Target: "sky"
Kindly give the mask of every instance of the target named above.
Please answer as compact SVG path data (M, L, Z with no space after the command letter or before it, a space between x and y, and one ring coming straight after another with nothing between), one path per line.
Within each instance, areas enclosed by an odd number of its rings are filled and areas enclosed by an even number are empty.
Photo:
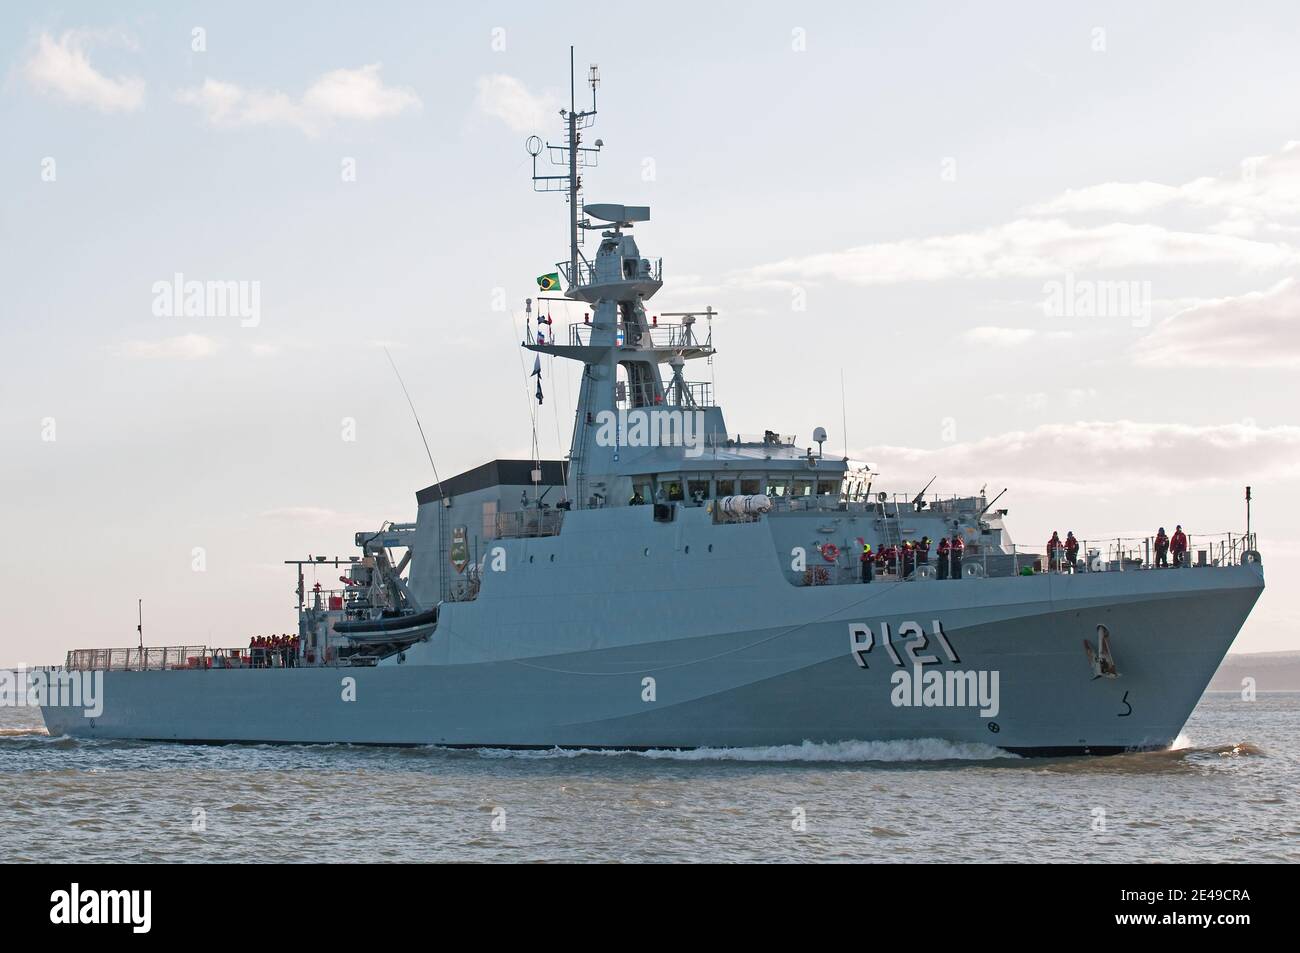
M714 307L715 364L687 367L688 379L712 381L733 432L830 433L827 449L874 463L884 490L1001 491L1013 538L1034 545L1058 529L1089 539L1145 535L1180 522L1192 535L1244 531L1247 483L1269 586L1233 650L1296 649L1300 617L1288 589L1300 565L1300 390L1300 128L1284 92L1300 86L1300 9L1283 3L906 4L474 5L320 3L297 11L238 1L219 5L120 3L5 4L0 24L0 515L8 536L0 562L10 597L0 630L0 665L59 662L68 648L134 644L138 598L148 643L229 645L294 627L292 557L350 554L355 531L415 518L415 491L434 479L385 347L403 374L444 478L494 458L531 455L531 386L519 347L523 302L568 247L563 198L532 193L527 136L560 137L571 43L581 72L598 63L600 164L583 179L587 201L650 205L651 221L635 229L643 255L663 258L665 283L651 312ZM577 370L555 363L538 424L543 455L567 452ZM237 292L189 310L166 291L179 276Z

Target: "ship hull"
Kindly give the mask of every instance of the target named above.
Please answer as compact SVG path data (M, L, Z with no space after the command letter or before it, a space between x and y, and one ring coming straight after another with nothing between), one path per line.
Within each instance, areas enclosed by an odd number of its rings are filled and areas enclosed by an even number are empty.
M1259 564L1224 568L807 588L712 590L727 618L765 622L722 631L666 632L657 625L610 625L598 641L591 617L551 631L534 620L529 625L531 645L564 645L563 652L522 653L508 626L475 629L474 605L451 606L433 639L378 667L104 672L103 710L93 719L76 707L45 707L43 712L50 734L159 741L604 748L744 747L926 738L991 745L1025 754L1101 753L1168 747L1179 733L1264 586ZM1106 627L1118 677L1094 677L1083 643L1099 644L1099 626Z

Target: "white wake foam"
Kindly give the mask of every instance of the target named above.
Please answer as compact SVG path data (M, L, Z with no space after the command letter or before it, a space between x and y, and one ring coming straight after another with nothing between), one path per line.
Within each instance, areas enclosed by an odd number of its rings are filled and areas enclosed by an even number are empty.
M806 741L799 745L677 750L660 749L644 751L594 749L546 749L542 750L476 749L480 757L535 759L592 757L629 757L680 761L789 762L916 762L958 760L969 761L1014 758L1018 756L990 745L978 743L957 743L935 738L888 741L855 741L831 743L815 743Z

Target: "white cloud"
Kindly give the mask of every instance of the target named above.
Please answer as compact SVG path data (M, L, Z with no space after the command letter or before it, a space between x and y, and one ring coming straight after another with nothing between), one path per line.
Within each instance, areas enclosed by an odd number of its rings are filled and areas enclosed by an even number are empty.
M1175 231L1153 224L1116 223L1080 228L1061 220L1021 219L980 231L873 244L836 252L823 253L759 266L750 273L757 278L833 279L867 286L902 282L1037 277L1090 270L1177 265L1224 265L1246 270L1261 270L1297 265L1300 255L1290 245L1256 241L1234 236Z
M1025 343L1034 338L1037 333L1034 329L987 326L979 326L970 329L963 333L963 338L970 343L994 346L1014 346Z
M1139 214L1175 204L1226 211L1228 218L1218 227L1230 227L1240 234L1245 219L1265 219L1300 214L1300 142L1293 141L1285 144L1277 154L1245 158L1231 175L1199 177L1176 187L1148 181L1127 183L1113 182L1067 191L1046 202L1030 207L1028 214L1055 215L1106 211L1127 214Z
M42 33L36 40L35 47L20 68L20 72L33 87L42 92L70 103L90 106L104 112L129 112L139 109L144 104L145 84L141 78L127 76L109 77L95 69L89 61L87 47L93 42L107 41L131 45L125 37L85 30L67 30L56 41L49 33Z
M875 461L890 484L922 483L937 472L946 491L968 491L985 483L1044 493L1061 492L1088 495L1108 495L1130 489L1166 487L1172 473L1179 486L1244 482L1248 479L1300 476L1300 426L1261 427L1248 423L1197 426L1176 424L1151 424L1122 420L1043 425L1029 431L1016 431L932 450L879 445L855 451L851 457Z
M207 78L201 86L183 89L174 94L177 102L198 107L211 125L224 128L251 125L287 125L314 136L337 120L371 121L390 117L421 106L420 98L409 88L384 86L380 73L382 64L374 63L355 69L334 70L319 77L298 101L284 92L246 89L236 84Z
M195 333L157 340L136 340L125 342L116 348L116 353L129 359L197 360L211 356L221 348L219 342L212 338Z
M381 64L373 63L354 70L340 69L323 74L304 94L303 107L309 112L335 118L367 121L395 116L408 109L418 108L421 104L417 95L407 87L385 87L380 76Z
M1069 189L1049 201L1032 206L1025 210L1026 214L1055 216L1100 211L1107 211L1130 215L1142 214L1178 200L1181 194L1178 188L1154 182L1143 181L1134 183L1113 182L1076 189Z
M532 94L519 79L503 74L494 74L478 79L477 109L488 115L503 121L514 131L533 133L541 131L546 123L556 115L559 107L549 96Z
M1192 367L1300 367L1300 282L1293 278L1287 278L1265 291L1201 302L1164 320L1134 346L1133 356L1139 364Z

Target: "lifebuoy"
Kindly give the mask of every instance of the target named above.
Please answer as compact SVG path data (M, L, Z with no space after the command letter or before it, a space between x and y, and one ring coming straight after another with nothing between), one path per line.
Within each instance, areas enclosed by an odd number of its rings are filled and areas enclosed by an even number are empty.
M820 552L824 560L829 563L833 563L837 561L839 556L840 551L836 545L832 543L825 543L820 548Z

